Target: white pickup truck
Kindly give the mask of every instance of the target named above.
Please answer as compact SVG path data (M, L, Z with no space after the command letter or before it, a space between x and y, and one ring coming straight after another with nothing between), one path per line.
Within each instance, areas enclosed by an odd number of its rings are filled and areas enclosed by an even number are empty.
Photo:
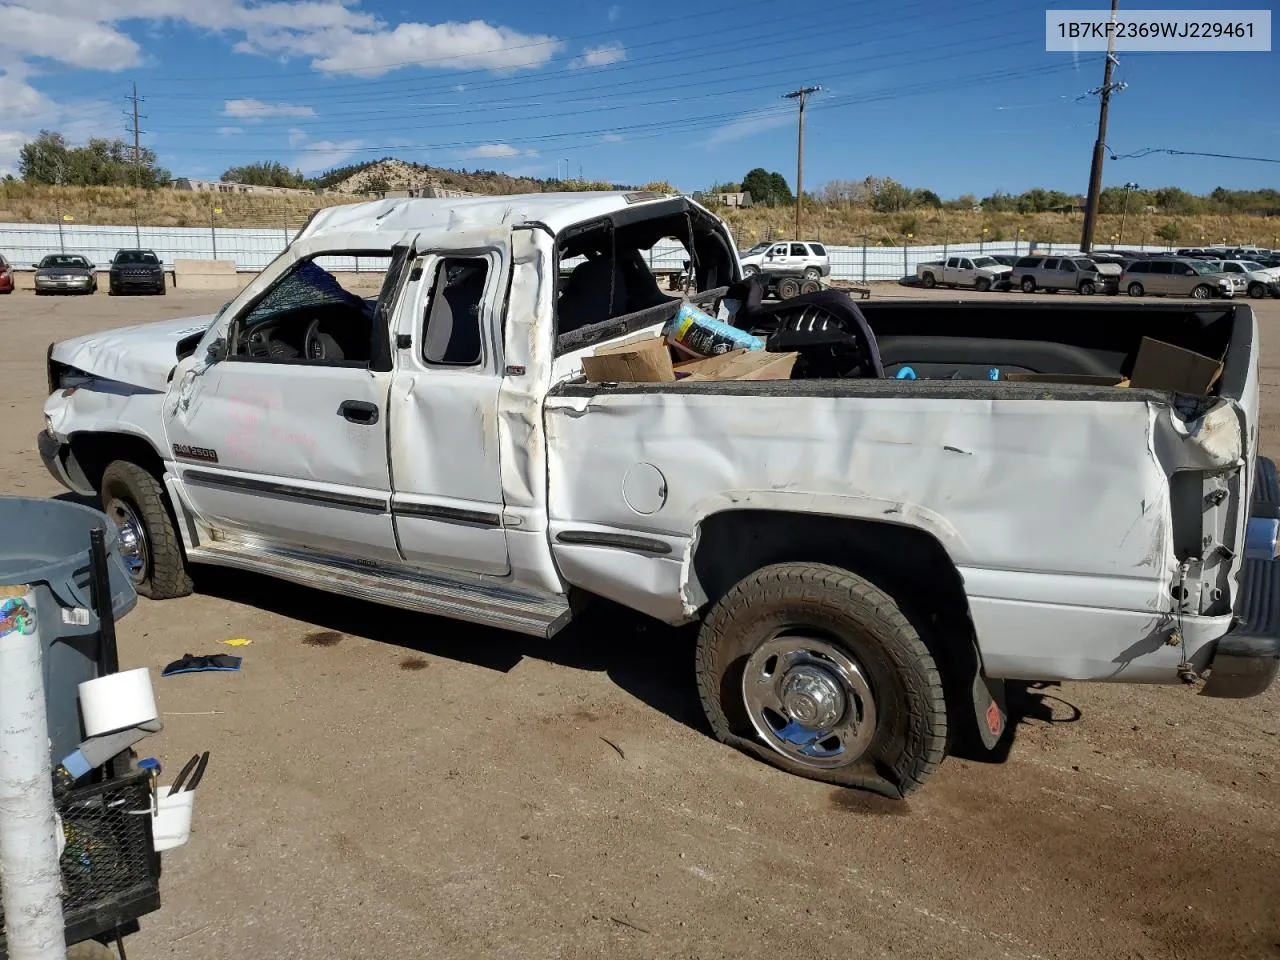
M918 264L915 277L927 288L943 285L950 287L972 287L981 292L987 291L1000 282L1007 279L1012 269L989 256L952 256L943 261L934 261Z
M798 362L790 380L591 384L582 377L582 357L602 345L660 327L680 305L657 288L642 253L666 237L682 241L694 266L691 296L711 307L741 272L724 223L687 199L641 194L552 195L454 200L390 200L319 211L296 241L216 315L107 332L51 345L41 456L70 490L97 496L119 526L140 592L159 599L189 592L192 564L233 566L353 597L550 637L591 597L607 598L670 624L701 622L692 665L709 722L720 739L799 775L901 795L921 786L959 739L992 749L1004 731L1003 679L1201 683L1208 695L1239 697L1263 692L1278 670L1275 470L1258 457L1258 333L1249 306L882 302L862 306L880 357L857 376L829 376L821 363ZM1208 397L1099 384L1128 372L1145 334L1224 361ZM989 368L1077 376L1076 384L988 380ZM893 377L909 364L919 379Z

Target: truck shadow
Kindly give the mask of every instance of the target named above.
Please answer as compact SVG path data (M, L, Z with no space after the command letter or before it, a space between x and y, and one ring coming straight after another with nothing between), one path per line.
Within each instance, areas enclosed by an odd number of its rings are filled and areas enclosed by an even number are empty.
M545 640L487 627L406 611L333 595L270 578L223 568L197 568L197 589L203 594L250 605L338 635L357 636L418 654L442 657L505 673L528 657L578 670L605 673L620 689L678 722L707 735L712 735L699 702L693 668L696 627L674 628L607 601L596 601L555 637ZM950 754L954 756L984 763L1003 763L1009 756L1021 728L1027 725L1073 723L1081 720L1081 709L1057 695L1057 683L1006 682L1008 720L1005 733L994 749L986 750L971 737L958 737Z
M328 631L364 638L413 653L442 657L505 673L527 656L577 670L605 673L621 689L684 725L710 735L697 695L693 668L695 632L690 628L673 628L606 601L595 602L552 639L543 639L346 598L262 576L223 568L198 567L195 571L198 593L252 606Z

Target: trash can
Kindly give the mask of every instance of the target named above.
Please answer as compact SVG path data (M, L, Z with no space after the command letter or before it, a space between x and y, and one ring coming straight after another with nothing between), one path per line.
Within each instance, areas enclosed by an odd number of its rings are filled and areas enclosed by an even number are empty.
M114 623L136 605L137 596L119 551L116 526L100 511L67 501L0 496L0 585L29 585L35 595L39 634L43 645L42 658L52 758L55 763L75 749L83 739L78 700L78 684L118 670ZM101 547L93 549L94 531L100 531Z

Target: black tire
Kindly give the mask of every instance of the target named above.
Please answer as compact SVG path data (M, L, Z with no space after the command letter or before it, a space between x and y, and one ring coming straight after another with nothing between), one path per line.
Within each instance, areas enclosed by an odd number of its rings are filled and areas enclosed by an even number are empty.
M929 650L894 599L864 579L839 567L813 563L785 563L764 567L740 581L710 610L697 639L696 676L702 706L717 738L788 772L833 784L860 787L899 798L920 788L945 757L948 733L947 712L942 677ZM743 678L752 654L764 645L789 636L791 630L800 638L817 636L859 666L874 699L875 724L864 750L837 766L802 762L769 745L753 725L743 690Z
M777 288L779 298L783 300L789 300L800 294L800 281L795 278L788 277L779 281Z
M1034 293L1036 290L1036 283L1033 277L1028 276L1021 279L1020 286L1023 293Z
M1083 281L1079 286L1078 291L1081 295L1088 296L1094 295L1096 291L1096 285L1091 281Z
M1207 284L1198 284L1191 292L1191 297L1200 300L1206 300L1212 298L1213 292Z
M145 551L133 584L140 595L155 600L186 596L192 592L192 582L187 571L183 549L163 485L156 477L139 465L130 461L118 460L108 465L103 474L100 490L103 510L120 526L121 507L125 507L140 524L145 538Z
M985 277L983 278L978 278L975 282L975 288L977 292L988 292L991 288L991 281Z
M749 278L757 275L761 272L758 267L754 265L748 265L743 268L743 274L744 278Z
M805 268L803 272L803 278L807 280L820 280L822 275L820 269L815 267Z
M1267 290L1265 285L1259 282L1252 282L1248 288L1248 293L1251 298L1262 299L1267 296Z
M921 278L923 286L928 289L933 289L936 285L936 279L933 273L929 272L925 272Z
M1139 282L1131 282L1127 288L1127 292L1130 297L1140 297L1144 295L1145 291L1143 285Z

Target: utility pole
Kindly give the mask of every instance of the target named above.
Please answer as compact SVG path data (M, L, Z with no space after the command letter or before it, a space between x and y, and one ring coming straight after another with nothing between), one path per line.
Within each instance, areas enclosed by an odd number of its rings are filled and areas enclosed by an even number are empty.
M1139 185L1135 182L1125 182L1124 187L1125 192L1121 223L1118 236L1121 243L1123 243L1123 235L1125 224L1127 217L1127 208L1131 191L1139 189Z
M1124 89L1124 84L1113 84L1112 78L1116 59L1114 54L1116 25L1119 0L1111 0L1111 14L1103 86L1089 93L1100 95L1100 109L1097 138L1094 147L1080 248L1083 253L1091 252L1093 236L1099 204L1110 98L1113 92Z
M138 193L141 189L141 162L140 131L139 122L140 118L139 109L140 98L138 98L136 81L132 85L132 94L124 99L131 101L132 109L133 158L135 191L134 200L135 240L137 248L141 248L140 229L140 222L138 204Z
M810 87L803 87L797 90L783 95L783 99L798 99L799 111L796 191L796 216L795 239L798 241L802 239L803 168L804 134L804 126L805 106L808 95L818 92L822 89L819 85Z

